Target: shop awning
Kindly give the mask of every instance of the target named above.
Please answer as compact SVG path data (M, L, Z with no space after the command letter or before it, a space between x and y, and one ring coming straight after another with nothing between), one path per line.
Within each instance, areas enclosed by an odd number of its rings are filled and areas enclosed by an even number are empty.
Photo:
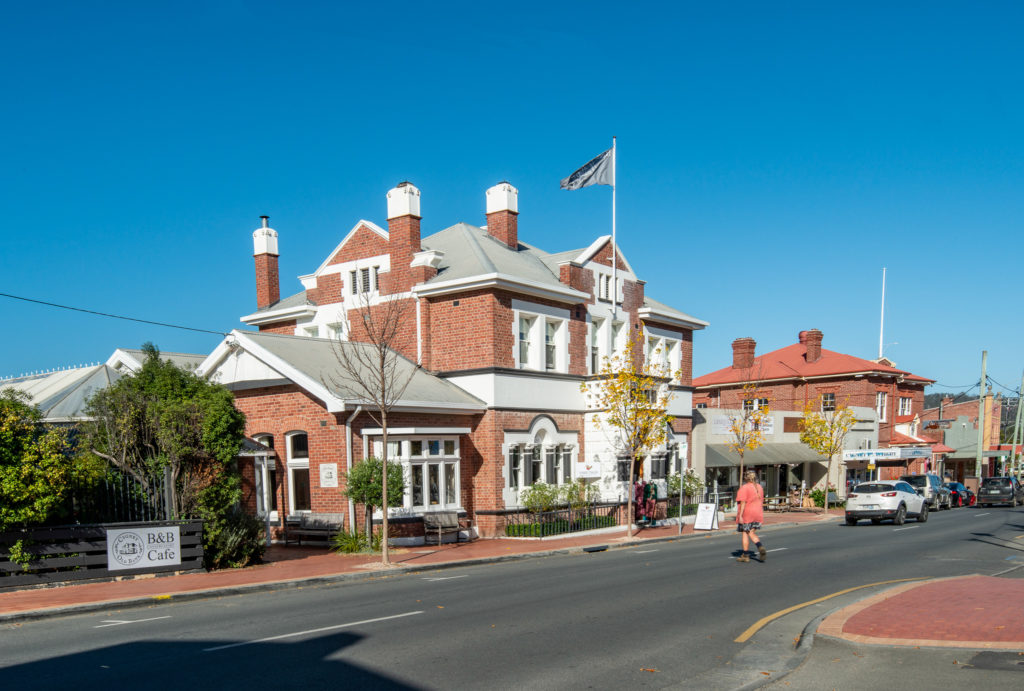
M779 443L775 444L765 444L754 450L747 451L744 456L744 466L750 466L789 464L808 462L827 462L828 459L821 456L804 445L797 443ZM730 467L739 465L739 456L725 444L710 444L706 446L705 467Z

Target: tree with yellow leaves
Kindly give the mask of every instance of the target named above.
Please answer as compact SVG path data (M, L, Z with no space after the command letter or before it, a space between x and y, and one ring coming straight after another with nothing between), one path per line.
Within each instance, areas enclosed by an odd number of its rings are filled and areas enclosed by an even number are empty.
M604 360L595 381L582 383L581 390L594 396L590 407L602 410L595 418L595 425L613 431L616 446L628 454L630 466L628 478L631 484L636 471L637 462L647 456L651 450L665 442L669 425L674 418L666 412L673 396L668 385L671 378L678 378L678 373L669 372L655 352L645 361L640 361L641 337L636 329L624 351ZM627 516L628 537L633 537L633 496L631 487L628 495Z
M743 386L742 404L739 414L731 417L729 430L730 434L729 448L738 455L740 460L739 467L740 485L743 481L744 467L744 457L746 452L755 450L764 444L764 429L770 416L768 398L758 398L759 388L755 382L749 382Z
M800 434L800 441L816 452L828 458L828 463L825 484L826 510L828 501L828 486L831 475L833 459L842 452L847 434L856 422L856 415L845 403L825 405L823 399L819 398L806 403L803 412L804 416Z

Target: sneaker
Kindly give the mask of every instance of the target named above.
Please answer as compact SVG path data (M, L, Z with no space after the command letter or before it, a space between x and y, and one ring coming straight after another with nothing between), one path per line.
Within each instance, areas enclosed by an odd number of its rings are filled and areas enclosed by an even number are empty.
M761 561L764 562L766 558L767 551L763 545L759 545L757 549L758 549L759 556Z
M745 552L744 552L737 558L737 562L741 562L745 563L750 561L750 559L749 555Z

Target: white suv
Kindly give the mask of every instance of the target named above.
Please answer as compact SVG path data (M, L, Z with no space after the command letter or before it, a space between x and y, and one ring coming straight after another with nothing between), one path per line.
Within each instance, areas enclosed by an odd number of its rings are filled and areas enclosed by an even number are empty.
M945 487L941 478L934 474L921 474L917 475L903 475L899 479L913 486L923 497L933 511L938 511L943 508L952 509L952 500L950 490Z

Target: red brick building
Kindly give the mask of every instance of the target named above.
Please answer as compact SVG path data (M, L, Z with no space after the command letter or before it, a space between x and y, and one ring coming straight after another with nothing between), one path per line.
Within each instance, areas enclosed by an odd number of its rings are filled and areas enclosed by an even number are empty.
M638 334L635 357L653 357L678 375L671 383L675 420L668 444L644 464L647 478L684 464L691 418L693 332L707 323L646 297L645 285L608 236L597 238L589 247L552 254L519 240L518 190L504 182L486 191L486 226L459 223L421 237L420 190L404 182L387 193L388 229L361 219L313 272L298 278L305 290L282 299L279 290L277 234L266 221L254 233L257 310L241 319L260 332L234 331L200 368L235 391L238 408L247 414L247 435L274 447L274 458L262 467L248 466L254 509L270 509L276 522L306 512L345 512L357 525L361 514L342 495L345 468L370 455L380 455L381 431L365 401L344 395L333 385L337 351L366 340L360 312L402 303L405 313L393 342L405 366L417 368L415 383L389 422L389 457L402 464L407 486L402 507L392 513L410 540L422 532L419 517L434 509L466 512L484 536L500 529L504 512L518 507L520 490L539 481L556 485L582 478L597 485L605 499L624 498L626 483L619 480L615 442L600 431L581 385L593 378L603 358L623 351L631 334Z
M733 363L729 366L694 379L694 404L696 408L733 409L764 404L777 411L802 411L808 403L830 408L840 405L872 410L877 427L877 448L908 445L927 445L918 435L916 419L923 410L924 387L934 381L896 368L884 360L876 362L822 348L823 336L821 330L800 331L797 343L760 355L755 355L756 342L751 338L738 338L733 343ZM894 465L893 474L924 468L924 461L916 463L900 463ZM883 469L881 477L891 474Z

